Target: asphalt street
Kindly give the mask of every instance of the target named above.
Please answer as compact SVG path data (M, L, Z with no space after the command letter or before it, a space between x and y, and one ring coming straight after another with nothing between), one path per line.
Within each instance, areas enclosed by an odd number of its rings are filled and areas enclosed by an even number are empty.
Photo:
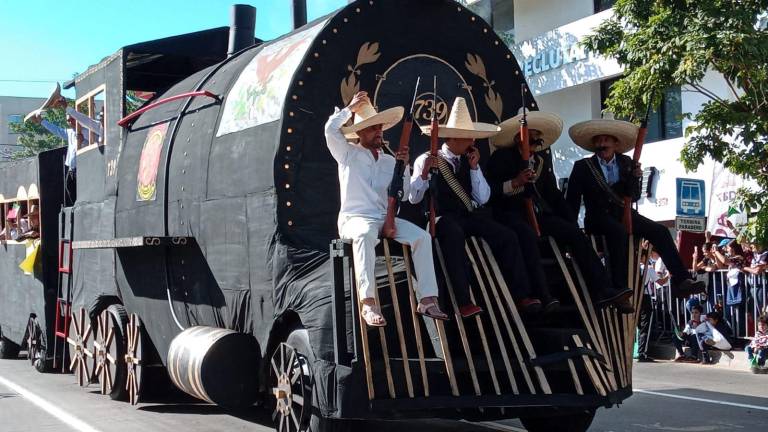
M83 389L76 385L72 376L57 374L39 374L24 360L0 360L0 432L52 431L119 432L136 430L166 432L190 431L273 431L268 416L258 409L238 415L227 413L217 407L188 401L163 403L143 403L136 407L101 396L95 386ZM768 375L755 376L747 372L711 368L704 366L661 363L636 365L634 379L635 395L619 407L599 410L590 431L674 431L678 432L751 431L765 430L768 423ZM437 432L523 431L520 423L514 420L482 423L471 423L452 421L424 420L368 423L359 425L367 432L398 430L402 431Z

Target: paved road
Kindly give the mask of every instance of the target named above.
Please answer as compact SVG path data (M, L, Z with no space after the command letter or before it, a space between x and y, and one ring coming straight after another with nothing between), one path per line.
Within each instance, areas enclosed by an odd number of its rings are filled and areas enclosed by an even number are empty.
M189 402L175 402L163 404L143 403L137 409L124 403L113 402L99 394L96 388L80 389L69 375L38 374L23 360L1 360L0 365L0 431L11 432L80 430L87 432L134 432L138 430L163 432L234 431L272 432L267 416L256 411L240 415L229 415L216 407ZM745 372L708 368L704 366L659 363L636 365L634 383L638 392L621 407L599 410L591 431L643 432L652 431L692 432L765 430L768 420L768 376L755 376ZM385 422L364 425L366 432L388 431L453 432L523 431L517 421L471 424L460 421L431 421Z

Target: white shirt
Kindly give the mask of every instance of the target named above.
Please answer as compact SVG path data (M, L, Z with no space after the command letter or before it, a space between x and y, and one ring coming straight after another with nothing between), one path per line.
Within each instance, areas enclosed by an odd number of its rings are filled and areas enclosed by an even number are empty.
M338 164L338 172L340 188L340 198L341 204L338 221L340 225L351 216L359 216L383 219L386 214L388 197L387 190L391 181L396 162L393 156L378 151L378 158L374 158L373 154L370 150L349 142L339 129L348 121L352 114L348 107L341 110L337 108L329 118L325 126L325 134L328 148ZM404 197L408 195L408 179L410 175L407 165L404 172L403 187Z
M651 265L641 264L641 272L645 272L645 277L643 282L645 289L645 294L653 296L655 293L655 284L659 279L659 277L655 270L654 266Z
M422 200L425 193L429 186L429 175L427 180L422 179L421 174L423 170L428 154L422 154L415 160L414 165L413 174L410 180L410 188L409 201L414 204L418 203ZM471 192L472 199L479 205L484 205L490 198L491 190L480 168L470 170L471 185L472 189ZM445 143L438 152L439 156L448 161L453 167L455 173L459 166L460 156L456 155L451 152Z

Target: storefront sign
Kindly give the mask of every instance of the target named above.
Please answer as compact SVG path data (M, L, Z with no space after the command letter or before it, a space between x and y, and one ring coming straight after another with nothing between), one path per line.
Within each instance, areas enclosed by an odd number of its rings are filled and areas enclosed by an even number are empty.
M675 220L675 229L679 231L686 231L700 233L704 232L706 228L706 217L699 217L677 216Z
M544 94L577 85L621 74L622 69L615 60L587 52L580 44L581 40L603 21L612 16L612 9L570 23L510 47L519 63L534 95Z

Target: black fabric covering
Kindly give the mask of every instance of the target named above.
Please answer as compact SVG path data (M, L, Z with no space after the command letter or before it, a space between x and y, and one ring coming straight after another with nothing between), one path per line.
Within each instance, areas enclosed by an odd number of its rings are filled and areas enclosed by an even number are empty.
M43 344L47 346L47 341L53 340L57 268L58 246L58 215L63 199L62 191L63 177L63 157L66 149L61 148L41 153L36 157L0 164L0 192L7 200L16 197L19 186L27 188L32 184L38 185L40 193L41 244L33 275L25 275L18 266L26 257L26 248L24 244L16 244L12 242L0 241L0 273L3 277L0 283L0 326L3 336L18 344L23 342L29 317L34 315L42 331Z

